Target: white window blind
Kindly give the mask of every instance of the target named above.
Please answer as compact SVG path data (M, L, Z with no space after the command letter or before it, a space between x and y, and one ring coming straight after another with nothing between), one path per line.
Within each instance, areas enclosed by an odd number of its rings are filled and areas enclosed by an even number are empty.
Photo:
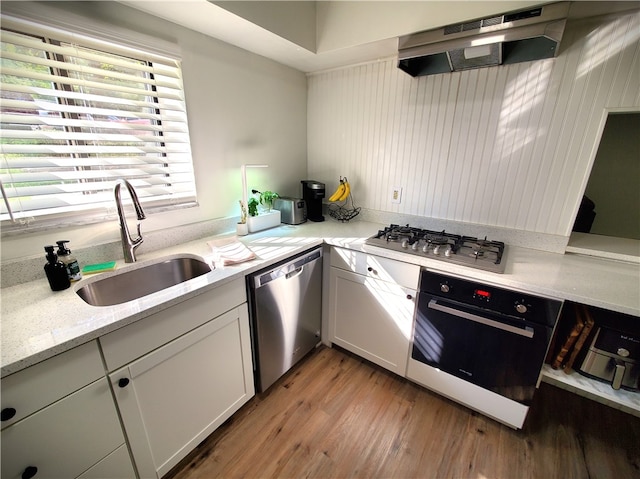
M0 96L0 178L4 200L0 206L0 220L12 218L23 223L78 221L78 217L104 217L105 209L113 211L114 204L113 189L118 178L126 178L135 188L144 208L195 205L196 194L180 66L178 61L151 55L145 60L144 55L116 54L68 41L3 29L1 33Z

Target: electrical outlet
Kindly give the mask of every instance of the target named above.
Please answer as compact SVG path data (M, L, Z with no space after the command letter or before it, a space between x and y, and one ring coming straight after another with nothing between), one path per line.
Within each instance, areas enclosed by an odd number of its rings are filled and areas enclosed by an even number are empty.
M402 187L393 186L391 190L391 195L390 200L392 204L399 204L401 203L402 195Z

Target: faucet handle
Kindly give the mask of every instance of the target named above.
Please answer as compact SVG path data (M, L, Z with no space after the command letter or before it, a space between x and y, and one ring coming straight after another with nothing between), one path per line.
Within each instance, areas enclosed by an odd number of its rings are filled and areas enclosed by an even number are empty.
M141 233L141 225L139 222L137 225L137 232L138 238L135 239L135 242L138 243L138 244L143 242L143 239Z

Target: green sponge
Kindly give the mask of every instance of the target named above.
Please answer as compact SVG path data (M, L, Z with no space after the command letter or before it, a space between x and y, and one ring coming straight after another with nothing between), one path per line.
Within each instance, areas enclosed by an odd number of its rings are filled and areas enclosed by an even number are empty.
M96 264L85 265L82 269L82 274L90 274L103 272L107 271L114 270L116 266L116 261L107 262Z

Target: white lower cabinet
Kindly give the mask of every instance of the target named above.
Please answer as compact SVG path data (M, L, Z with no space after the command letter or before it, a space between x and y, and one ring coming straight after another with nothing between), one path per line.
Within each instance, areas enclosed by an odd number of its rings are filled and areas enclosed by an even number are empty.
M329 332L331 342L352 352L401 376L405 377L416 301L416 292L419 273L419 267L353 251L333 247L331 254Z
M163 476L212 432L254 395L253 374L247 306L243 304L168 343L109 375L139 476L144 479Z
M104 377L6 428L2 432L2 479L31 478L74 478L80 476L110 453L122 446L126 454L103 466L100 477L104 479L110 478L135 477L129 456L123 443L124 439L107 381ZM121 471L126 471L127 475L122 476Z
M3 378L1 382L2 390L1 477L5 479L30 478L86 478L116 479L136 477L108 382L105 373L97 342L91 341ZM100 465L99 475L90 475L90 471Z

